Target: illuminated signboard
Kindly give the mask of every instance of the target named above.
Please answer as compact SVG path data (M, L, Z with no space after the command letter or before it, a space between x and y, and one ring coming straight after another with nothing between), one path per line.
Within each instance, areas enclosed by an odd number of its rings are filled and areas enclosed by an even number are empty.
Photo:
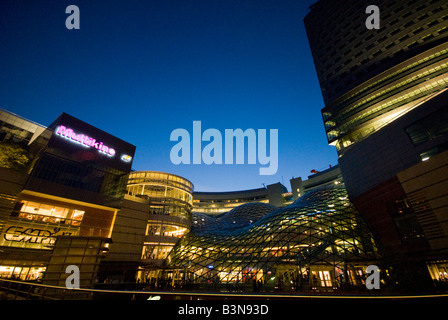
M82 133L77 133L72 129L62 125L60 125L56 130L56 134L67 139L85 146L93 148L111 157L115 155L116 151L112 148L106 145L92 137L90 137Z
M124 154L121 156L121 160L125 162L129 162L133 159L132 158L130 155Z
M3 235L0 239L0 245L4 245L16 247L37 248L49 249L55 243L55 237L63 235L67 236L69 235L73 236L78 234L78 230L74 229L70 230L66 228L56 227L48 227L44 225L30 227L26 225L6 225Z

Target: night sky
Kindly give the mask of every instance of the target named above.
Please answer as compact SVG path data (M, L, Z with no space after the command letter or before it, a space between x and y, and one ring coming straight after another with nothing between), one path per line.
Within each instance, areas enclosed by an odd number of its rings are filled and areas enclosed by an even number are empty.
M49 1L35 0L31 1L1 0L0 5L0 107L47 126L63 111L137 146L132 169L163 171L183 176L193 182L196 191L225 191L258 188L265 184L281 182L289 189L289 179L300 176L305 180L312 169L323 170L338 162L335 147L328 146L320 111L324 106L303 22L309 6L316 0L196 0L191 1L149 0L111 1L93 0ZM202 121L202 129L215 128L224 133L224 129L279 129L278 172L270 176L259 175L260 164L220 165L173 165L170 159L170 150L176 143L169 140L173 129L184 128L191 133L194 120ZM67 30L65 8L73 4L80 8L80 30Z

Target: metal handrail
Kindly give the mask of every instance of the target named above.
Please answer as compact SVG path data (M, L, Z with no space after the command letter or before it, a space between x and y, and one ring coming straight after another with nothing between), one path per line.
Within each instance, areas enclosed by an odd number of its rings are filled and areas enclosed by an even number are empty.
M101 300L101 294L110 295L105 298L113 299L114 295L126 295L131 299L157 300L161 298L174 299L187 299L191 300L196 299L268 299L427 299L448 298L448 293L442 294L428 294L414 295L392 294L373 294L367 293L329 294L317 293L319 294L255 293L237 293L215 292L199 292L177 291L151 291L137 290L133 291L119 290L94 289L86 288L72 289L65 287L56 286L6 279L0 279L0 300L10 298L15 300L20 299L50 299L55 300L76 299L93 300L96 293ZM61 290L57 294L51 290ZM41 290L37 293L34 292L36 288ZM26 288L21 290L22 286Z

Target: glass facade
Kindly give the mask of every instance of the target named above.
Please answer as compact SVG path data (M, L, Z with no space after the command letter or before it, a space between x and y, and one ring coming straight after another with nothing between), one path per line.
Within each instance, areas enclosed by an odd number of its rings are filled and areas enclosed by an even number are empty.
M120 208L122 200L126 190L126 185L136 147L67 114L63 113L30 145L30 151L35 154L34 163L26 189L39 192L48 193L56 196L78 200L116 208Z
M403 115L434 95L448 87L448 47L447 42L448 32L448 6L444 0L424 1L386 1L379 4L381 11L381 28L370 30L365 27L365 8L371 4L368 0L339 2L322 0L312 6L311 11L304 19L311 48L325 104L322 114L329 143L337 147L339 154L343 154L345 149Z
M419 154L422 161L427 161L432 157L444 151L448 150L448 142L442 140L438 144L437 140L448 133L448 102L446 102L440 109L423 118L404 129L415 147L423 146L423 148L420 147ZM425 143L432 142L433 142L430 147L424 148Z
M395 284L417 291L427 290L433 286L432 280L437 279L437 263L428 269L427 264L433 261L441 261L441 269L446 259L446 219L442 212L446 212L446 151L448 147L447 115L448 61L448 3L443 0L382 1L377 4L380 10L380 29L368 29L365 23L368 16L362 14L371 3L367 0L350 0L342 2L327 0L320 0L313 6L304 20L325 104L322 114L328 141L337 148L341 170L350 199L368 222L382 249L383 260L393 266Z
M42 280L45 285L64 287L66 286L67 273L66 271L68 267L75 266L79 272L79 286L82 288L89 288L93 287L101 259L104 254L107 250L108 244L108 239L101 237L76 237L72 236L68 237L57 237L54 248Z
M221 217L218 224L207 222L203 216L198 215L193 219L194 227L176 245L167 259L167 265L178 272L172 275L173 281L185 284L210 285L229 284L253 285L254 281L266 287L286 289L294 287L303 289L340 287L345 284L360 285L365 266L377 261L379 255L375 242L364 221L350 202L342 185L318 188L307 193L288 207L277 209L265 204L247 204L233 210ZM199 221L205 222L196 227Z
M84 215L85 211L83 210L66 208L48 204L44 204L36 202L23 200L18 204L16 209L17 211L17 217L40 222L58 223L62 222L73 225L79 226Z
M11 265L7 266L3 265L0 268L0 278L7 278L20 280L25 281L33 281L40 280L46 268L44 267L24 267Z
M232 230L246 226L247 226L258 220L267 214L277 209L275 206L259 202L254 202L241 205L224 214L213 216L198 212L193 212L192 223L195 232L216 233L227 232L228 230Z
M173 216L188 220L191 220L192 200L192 196L193 184L184 178L171 174L161 172L149 171L140 171L136 172L132 172L129 177L126 193L132 196L148 200L150 203L150 214L157 215L164 215Z
M120 200L124 194L124 188L126 184L126 174L117 170L110 168L102 168L92 163L87 165L73 161L69 161L51 155L45 154L39 160L39 164L33 172L33 180L36 181L37 179L62 185L67 187L85 191L88 193L98 193L114 200ZM37 184L36 182L33 186L34 188Z
M389 74L383 74L379 77L371 80L373 84L368 83L359 88L348 97L343 96L340 101L323 109L324 121L329 143L335 143L337 149L341 150L362 139L418 106L433 95L448 87L447 68L448 47L442 44L435 53L430 52L425 56L419 56L417 63L405 62L416 71L412 72L403 63L395 68L403 67L399 71L391 70Z
M193 184L188 180L173 174L153 171L139 171L131 173L128 182L126 199L142 202L146 204L145 210L149 213L146 223L146 228L141 257L141 269L137 276L143 283L157 274L156 269L162 265L174 246L191 228L191 222L193 203L192 195L193 189Z
M207 215L214 216L222 214L245 203L258 202L269 203L269 196L266 188L260 188L259 189L236 191L238 192L195 192L193 202L194 208L194 212L202 213Z
M32 140L33 136L42 132L46 128L39 124L29 120L23 118L6 110L0 109L0 142L4 143L9 142L23 146L27 146Z
M293 193L288 191L284 185L280 183L273 184L269 184L262 188L236 191L218 192L194 192L193 197L194 212L198 212L213 216L216 216L226 212L243 204L256 202L261 203L268 203L278 207L282 207L291 204L293 201Z

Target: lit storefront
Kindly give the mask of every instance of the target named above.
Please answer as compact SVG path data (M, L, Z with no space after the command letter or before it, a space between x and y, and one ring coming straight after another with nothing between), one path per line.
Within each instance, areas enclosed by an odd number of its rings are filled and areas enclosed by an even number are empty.
M38 196L29 194L29 192L24 191L21 196L22 199L17 203L10 217L5 223L2 240L0 238L0 245L10 247L23 247L37 249L51 249L57 236L75 236L80 235L109 237L116 210L106 207L102 208L98 205L90 206L77 201L70 202L66 200L54 200L45 195Z
M27 267L7 266L0 266L0 278L7 278L16 279L24 281L32 281L40 279L46 268L44 267Z

